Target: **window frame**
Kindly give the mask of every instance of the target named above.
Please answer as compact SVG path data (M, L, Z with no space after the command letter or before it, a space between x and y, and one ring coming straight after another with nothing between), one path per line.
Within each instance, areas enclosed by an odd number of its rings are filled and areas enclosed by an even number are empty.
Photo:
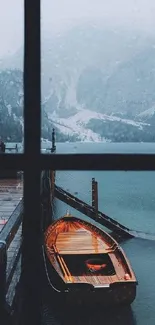
M100 154L53 154L41 154L41 74L41 17L41 0L33 0L33 6L31 0L24 0L24 153L20 154L10 154L0 155L0 168L22 170L34 170L39 172L44 169L61 170L137 170L155 170L155 154L121 154L117 153L113 154L108 154L104 153Z
M40 25L40 0L24 0L24 85L24 153L20 154L8 154L0 155L0 169L15 169L24 171L24 205L23 228L22 255L22 272L21 276L23 304L22 305L22 324L27 324L31 318L34 324L40 324L41 320L41 293L39 284L41 280L40 253L40 241L41 235L40 225L38 221L38 216L41 215L40 200L40 174L41 170L49 169L54 170L137 170L155 170L155 154L97 154L50 154L46 155L41 153L41 88L41 65L40 40L41 36Z

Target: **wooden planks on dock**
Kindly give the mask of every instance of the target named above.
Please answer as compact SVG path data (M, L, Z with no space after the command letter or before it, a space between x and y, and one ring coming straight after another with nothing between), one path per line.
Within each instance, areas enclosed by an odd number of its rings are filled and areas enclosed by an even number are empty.
M19 203L23 196L23 184L22 180L18 179L0 179L0 231L1 231L3 227Z
M23 195L23 184L22 180L18 179L0 179L0 233L7 222L18 205L22 199ZM16 234L7 251L7 278L8 278L12 265L14 262L16 254L18 254L18 250L20 246L21 242L21 230L22 232L21 226L20 226ZM11 305L14 296L15 290L16 285L19 279L20 272L18 271L14 273L12 281L11 281L7 295L7 302Z

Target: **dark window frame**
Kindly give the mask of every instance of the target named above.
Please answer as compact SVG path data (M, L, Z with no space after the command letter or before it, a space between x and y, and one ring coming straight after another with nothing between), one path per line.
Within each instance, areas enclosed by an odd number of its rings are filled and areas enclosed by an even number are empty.
M40 61L41 57L40 48L41 33L40 22L40 0L33 0L33 6L31 0L24 0L24 44L25 48L24 55L24 145L25 149L23 154L10 154L0 155L0 168L27 170L34 169L39 172L44 169L71 170L150 170L155 170L155 154L77 154L62 154L49 155L41 154L40 147L41 131L40 133L41 117L41 66Z
M155 154L148 154L144 155L134 154L59 154L53 154L47 155L41 154L40 147L41 101L41 92L40 41L40 0L24 0L25 12L25 25L24 38L25 42L24 65L24 154L8 154L0 155L0 169L9 169L24 170L24 207L23 230L22 255L22 275L21 277L23 301L22 306L22 324L26 324L31 320L35 324L40 324L41 316L40 310L41 302L41 290L39 285L41 280L40 253L40 238L41 234L40 225L38 221L38 216L41 215L40 210L40 171L45 169L58 170L155 170Z
M7 168L5 169L27 170L34 169L39 172L44 169L61 170L155 170L155 154L103 154L57 154L53 155L49 154L42 154L40 150L40 136L41 114L40 110L41 106L41 71L40 60L41 56L40 51L40 41L41 37L40 26L40 0L34 0L32 5L32 0L24 0L24 4L25 10L24 14L25 18L24 29L24 43L25 47L24 60L24 145L25 149L23 154L10 154L0 155L0 169Z

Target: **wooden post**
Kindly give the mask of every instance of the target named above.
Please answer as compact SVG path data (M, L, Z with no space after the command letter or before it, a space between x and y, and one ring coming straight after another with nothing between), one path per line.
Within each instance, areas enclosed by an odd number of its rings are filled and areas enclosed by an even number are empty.
M51 205L53 200L54 195L55 179L55 177L56 171L50 171L51 179ZM54 153L52 154L56 153L56 149L55 138L55 130L53 127L52 136L52 144L51 153Z
M95 178L92 178L92 205L95 210L98 211L98 184L95 180Z
M99 182L95 181L95 208L97 212L98 210L98 183Z
M53 199L54 195L55 179L55 171L51 171L51 201Z
M55 138L55 130L53 127L52 136L52 144L51 153L54 153L56 151Z
M92 178L92 205L94 209L95 207L95 202L94 193L95 189L94 186L95 182L95 178Z
M47 170L42 172L41 190L42 196L41 194L41 199L42 209L41 207L42 220L41 225L43 232L45 231L51 222L52 204L51 197L51 171L50 171Z

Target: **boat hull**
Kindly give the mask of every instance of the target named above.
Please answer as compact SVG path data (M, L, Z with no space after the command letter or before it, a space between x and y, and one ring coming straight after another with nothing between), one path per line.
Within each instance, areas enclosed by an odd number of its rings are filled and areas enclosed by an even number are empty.
M63 293L64 301L70 304L81 304L81 305L85 304L94 305L94 304L101 305L130 305L134 300L136 296L136 287L134 283L133 285L127 286L121 286L113 288L112 287L106 288L98 288L92 291L93 290L83 290L82 288L75 290L71 290L67 292Z
M73 305L77 304L81 305L85 304L86 305L105 305L103 306L112 305L130 305L134 300L136 296L136 291L137 283L135 282L127 283L123 282L118 284L119 283L115 283L108 285L110 286L105 285L104 287L99 287L95 288L89 284L83 283L70 284L66 285L59 276L55 270L49 262L46 256L46 272L47 278L51 287L52 292L58 293L63 301L68 304Z
M70 304L83 304L112 305L125 304L130 305L134 300L136 296L136 292L137 280L123 251L116 241L108 234L101 229L85 221L70 215L66 215L48 228L45 234L44 250L47 278L52 289L63 297L63 300Z

